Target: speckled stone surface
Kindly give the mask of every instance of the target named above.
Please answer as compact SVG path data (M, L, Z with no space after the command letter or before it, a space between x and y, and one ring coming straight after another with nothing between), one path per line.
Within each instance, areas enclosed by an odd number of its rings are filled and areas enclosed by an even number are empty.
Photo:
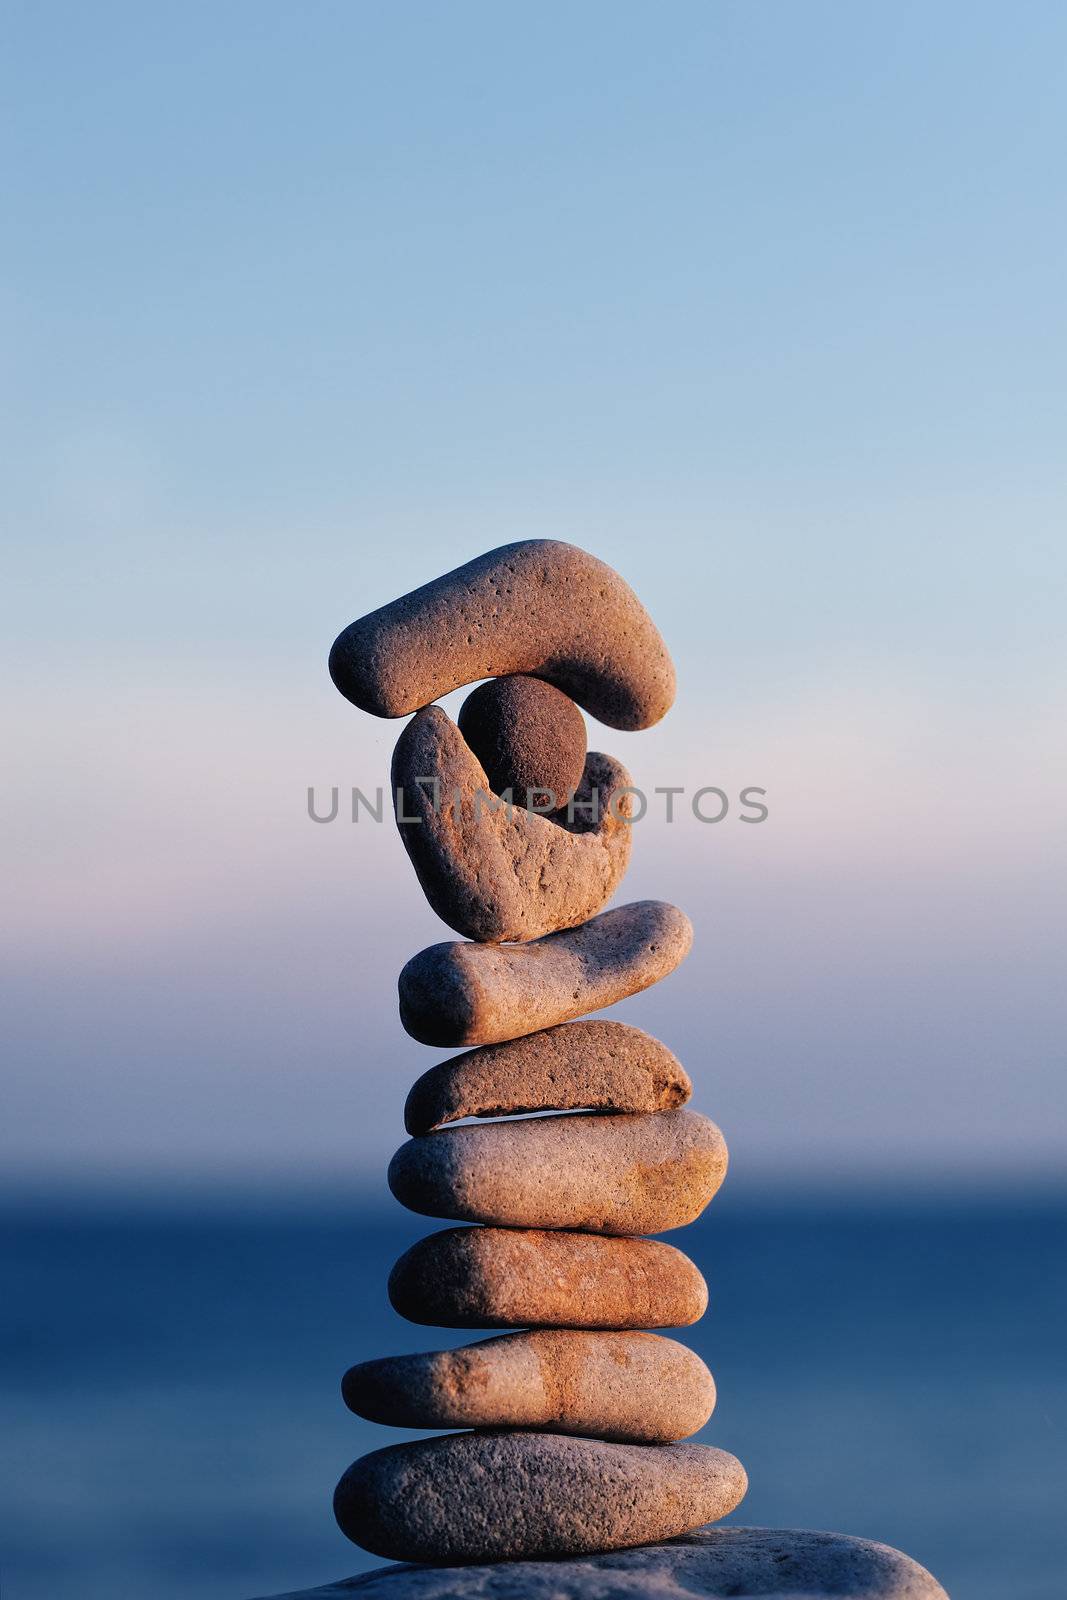
M510 789L517 804L552 809L561 805L576 791L582 779L587 747L584 718L573 700L546 681L522 674L489 680L473 691L464 702L457 719L460 731L483 768L496 794Z
M423 1044L447 1047L495 1043L529 1034L607 1006L657 983L679 965L691 949L692 927L684 913L664 901L638 901L601 913L583 926L520 945L502 946L460 942L437 943L418 953L403 967L399 980L400 1018L406 1030Z
M756 1597L765 1600L948 1600L946 1592L919 1563L886 1545L842 1534L725 1525L700 1529L671 1541L628 1550L562 1560L509 1562L477 1566L388 1566L321 1588L278 1596L274 1600L445 1600L720 1600Z
M630 1547L673 1536L729 1514L743 1498L748 1482L739 1461L724 1451L700 1444L628 1445L558 1434L495 1431L451 1434L388 1447L357 1460L343 1476L335 1491L334 1510L343 1533L362 1547L393 1560L471 1562L540 1558Z
M493 794L488 777L451 719L436 705L420 711L404 729L393 755L391 790L401 838L429 904L448 926L477 941L528 940L582 923L602 909L623 876L631 853L633 800L628 772L610 756L590 752L569 822L508 805Z
M492 1117L527 1112L579 1109L649 1113L681 1107L691 1097L692 1085L682 1065L665 1045L641 1029L609 1020L588 1020L559 1025L518 1039L465 1052L429 1069L412 1085L405 1108L405 1126L410 1135L424 1134L439 1125L467 1117Z
M707 1287L697 1267L680 1251L664 1242L572 1232L473 1227L442 1230L419 1241L400 1257L389 1277L388 1294L395 1310L409 1320L426 1325L481 1328L541 1326L604 1329L680 1328L699 1320L707 1306Z
M521 673L546 678L606 725L624 729L650 727L668 711L675 694L675 672L662 638L632 590L610 567L572 544L534 539L497 548L350 624L334 642L328 663L338 690L364 711L387 717L400 717L427 705L452 690L485 678Z
M511 1427L580 1434L626 1442L669 1443L695 1434L712 1416L716 1395L713 1377L698 1355L676 1340L646 1332L591 1332L539 1329L500 1336L450 1350L390 1357L358 1364L346 1373L341 1388L347 1405L360 1416L387 1425L427 1429Z
M441 1129L408 1141L393 1155L387 1179L394 1196L408 1208L425 1215L515 1227L580 1229L613 1234L659 1234L688 1225L702 1213L727 1174L727 1148L719 1128L708 1118L689 1109L642 1115L558 1115Z

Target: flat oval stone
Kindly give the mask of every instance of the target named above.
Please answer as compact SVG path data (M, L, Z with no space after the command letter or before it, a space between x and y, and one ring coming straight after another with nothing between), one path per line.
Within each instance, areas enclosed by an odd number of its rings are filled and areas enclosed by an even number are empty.
M636 1027L609 1020L589 1020L556 1026L511 1041L467 1051L431 1068L412 1085L405 1108L405 1127L410 1134L424 1134L438 1125L469 1117L490 1117L539 1111L580 1109L648 1113L677 1108L689 1100L693 1086L679 1061L663 1043Z
M275 1600L349 1600L357 1591L362 1600L649 1600L653 1595L668 1600L723 1600L727 1597L758 1597L768 1600L949 1600L944 1590L925 1568L897 1550L876 1542L840 1534L729 1525L697 1530L665 1544L564 1560L507 1562L486 1566L389 1566L331 1586L279 1597Z
M410 1140L395 1153L388 1170L389 1187L400 1203L421 1214L511 1227L577 1229L612 1234L658 1234L690 1224L705 1208L725 1178L728 1152L721 1132L709 1118L687 1109L644 1115L561 1115L444 1129Z
M407 715L459 687L482 679L519 673L547 679L603 723L630 731L651 726L668 711L675 694L675 671L661 636L635 594L609 566L575 546L559 541L532 539L496 548L352 623L337 638L330 653L329 670L338 690L363 710L385 718Z
M539 1326L596 1329L634 1329L680 1327L699 1321L707 1306L707 1285L693 1262L676 1248L658 1241L575 1232L475 1227L444 1230L421 1240L400 1257L390 1275L387 1293L395 1310L410 1321L428 1325L481 1328Z
M444 942L423 949L404 966L399 979L400 1015L405 1031L425 1044L446 1047L494 1043L522 1036L610 1005L663 979L679 965L691 949L692 927L684 913L663 901L638 901L600 914L584 925L520 945Z
M570 823L509 806L491 792L488 777L453 721L436 705L421 710L407 725L395 748L392 765L392 791L400 836L428 901L443 922L478 941L528 940L583 922L600 910L614 892L629 862L634 802L627 771L611 758L594 752L589 754ZM595 803L597 820L591 824L581 807Z
M485 772L491 786L498 795L510 789L516 804L550 811L561 806L581 785L586 757L586 731L583 716L573 700L545 680L522 674L488 680L466 698L458 715L459 730Z
M346 1471L335 1492L334 1507L340 1529L355 1543L389 1559L417 1562L485 1562L554 1557L634 1546L673 1536L729 1514L744 1496L748 1480L739 1462L726 1452L698 1444L627 1445L562 1435L524 1432L456 1433L388 1447L364 1457Z
M383 1425L432 1429L505 1427L549 1430L628 1442L659 1443L676 1441L697 1432L711 1417L717 1395L711 1373L697 1354L675 1340L646 1332L588 1332L544 1329L504 1335L452 1350L389 1357L352 1366L341 1383L345 1403L357 1414Z

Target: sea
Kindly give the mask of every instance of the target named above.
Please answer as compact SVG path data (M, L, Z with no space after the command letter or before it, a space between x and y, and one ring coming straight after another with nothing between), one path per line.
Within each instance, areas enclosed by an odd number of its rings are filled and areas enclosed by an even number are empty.
M390 1311L384 1285L393 1260L434 1224L354 1198L107 1199L98 1195L46 1203L9 1199L0 1213L0 1396L3 1478L0 1506L0 1595L6 1600L242 1600L323 1584L381 1564L344 1540L331 1517L332 1486L352 1458L410 1435L364 1423L343 1409L338 1382L348 1364L389 1352L457 1345L473 1335L411 1327ZM923 1197L787 1193L722 1197L677 1242L699 1263L711 1286L709 1315L680 1336L697 1348L716 1376L720 1403L702 1438L738 1454L752 1485L735 1522L826 1529L873 1537L906 1550L935 1573L955 1600L1064 1600L1067 1595L1067 1276L1067 1194L1043 1192L959 1196L948 1191Z

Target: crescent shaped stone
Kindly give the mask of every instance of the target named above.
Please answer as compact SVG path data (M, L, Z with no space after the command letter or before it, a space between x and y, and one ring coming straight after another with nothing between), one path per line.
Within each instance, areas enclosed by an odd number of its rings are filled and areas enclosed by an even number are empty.
M436 914L458 932L478 942L526 941L585 922L606 904L624 874L630 855L633 803L628 772L610 757L590 751L572 811L573 822L566 824L521 807L510 807L490 790L488 777L457 727L438 705L420 710L400 735L392 761L392 790L398 829L423 891Z
M646 728L659 721L674 702L674 668L662 638L638 598L613 569L578 547L555 540L531 540L498 547L354 622L339 635L330 652L329 671L338 690L361 709L382 717L402 717L465 685L491 677L525 673L548 680L606 725L627 730Z

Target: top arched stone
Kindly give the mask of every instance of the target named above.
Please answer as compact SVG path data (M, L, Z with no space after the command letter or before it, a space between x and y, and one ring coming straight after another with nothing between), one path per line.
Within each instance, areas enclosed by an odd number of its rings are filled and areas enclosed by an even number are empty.
M632 731L656 724L671 706L675 691L674 668L662 638L637 597L613 569L581 549L557 540L530 540L494 549L354 622L339 635L330 653L330 673L339 691L363 710L382 717L402 717L465 685L490 677L526 673L552 682L603 724Z

